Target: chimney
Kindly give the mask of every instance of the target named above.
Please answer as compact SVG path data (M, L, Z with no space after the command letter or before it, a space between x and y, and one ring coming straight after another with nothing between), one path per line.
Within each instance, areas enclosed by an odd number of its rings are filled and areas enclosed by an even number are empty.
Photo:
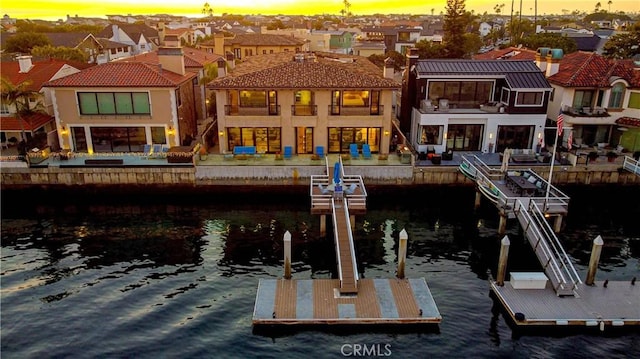
M546 78L550 77L558 73L561 59L563 58L563 49L551 49L547 55L547 59Z
M394 67L395 61L391 58L389 57L384 60L384 65L383 76L386 78L393 79L395 71Z
M160 47L158 50L158 56L159 62L163 69L182 75L185 75L184 55L181 47Z
M411 66L416 64L419 57L418 53L418 49L414 47L413 47L409 49L409 51L406 56L407 60L406 61L407 69L411 69Z
M112 41L116 42L120 42L119 32L119 28L117 24L112 24L112 33L113 33L112 37Z
M217 66L218 72L217 77L220 78L226 76L226 62L224 58L220 57L217 61Z
M229 52L227 52L226 55L226 61L229 66L230 69L234 69L235 67L235 56L233 53Z
M32 56L28 55L24 55L22 56L18 56L17 59L19 63L20 73L28 73L33 67L32 60Z
M550 48L545 47L541 47L539 48L538 48L535 56L535 60L536 64L540 69L543 73L546 73L547 67L547 62L546 58L548 53L550 52Z
M214 36L214 53L218 54L223 55L225 54L224 43L224 35L221 33L216 33Z

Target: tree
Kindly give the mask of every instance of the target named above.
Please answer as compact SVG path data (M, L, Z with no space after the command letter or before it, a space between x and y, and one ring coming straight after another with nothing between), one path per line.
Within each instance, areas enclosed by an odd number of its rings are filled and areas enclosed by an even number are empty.
M539 33L537 34L533 34L522 39L522 44L526 47L532 49L536 49L541 47L556 48L562 49L565 54L571 53L577 51L577 45L575 41L571 38L563 36L559 34L553 33Z
M3 76L0 80L0 94L8 106L14 106L16 111L15 114L16 118L20 124L21 128L21 135L22 141L26 142L27 140L25 133L24 125L22 119L35 112L39 112L36 110L41 110L42 105L31 108L30 105L29 98L32 98L37 92L30 89L31 81L24 81L17 85L15 85Z
M267 30L273 30L284 29L288 27L279 19L276 19L267 25Z
M447 58L462 58L464 55L464 50L461 45L464 41L464 37L465 29L467 24L465 18L465 0L447 0L446 11L443 28L444 32L444 36L443 40L447 51Z
M52 44L45 34L29 32L27 33L18 33L6 39L5 47L5 51L9 53L21 53L26 54L30 53L32 48L36 46L43 46Z
M595 11L596 13L600 12L600 9L602 6L600 2L597 2L595 6Z
M441 58L445 57L446 52L445 45L438 43L434 43L426 40L422 40L417 42L415 46L417 50L419 58L423 59L436 58Z
M608 4L608 12L612 11L611 10L612 0L609 0L607 4Z
M210 18L213 17L213 9L208 2L205 2L203 6L202 13L210 17Z
M47 58L57 59L61 60L70 61L86 62L88 58L87 54L80 49L70 48L62 46L55 47L50 45L46 45L44 46L36 46L32 48L31 53L34 57Z
M603 48L603 53L605 57L617 59L626 59L634 57L636 55L640 54L640 24L636 24L630 32L617 34L609 38Z
M464 51L464 58L471 58L474 54L478 53L479 49L483 46L483 42L479 34L475 33L466 33L463 35L464 41L462 47Z

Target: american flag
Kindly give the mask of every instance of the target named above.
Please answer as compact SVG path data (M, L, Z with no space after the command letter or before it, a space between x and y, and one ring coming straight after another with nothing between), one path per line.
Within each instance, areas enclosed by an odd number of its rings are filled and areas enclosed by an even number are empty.
M568 150L570 150L572 149L573 135L573 131L571 130L569 134L567 145Z
M558 134L559 136L562 135L563 130L563 126L564 118L562 112L562 111L560 108L557 118L557 122Z

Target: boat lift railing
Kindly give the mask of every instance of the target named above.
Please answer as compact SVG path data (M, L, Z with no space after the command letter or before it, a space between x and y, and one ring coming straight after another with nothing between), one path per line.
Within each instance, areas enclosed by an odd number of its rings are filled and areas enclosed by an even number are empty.
M627 170L637 175L640 175L640 161L628 156L625 156L623 164L623 169Z
M558 295L575 295L574 291L578 283L582 283L570 259L564 250L561 244L546 220L543 213L535 202L529 201L528 207L520 200L515 200L515 212L520 223L528 240L540 262L545 272L551 281L554 289Z

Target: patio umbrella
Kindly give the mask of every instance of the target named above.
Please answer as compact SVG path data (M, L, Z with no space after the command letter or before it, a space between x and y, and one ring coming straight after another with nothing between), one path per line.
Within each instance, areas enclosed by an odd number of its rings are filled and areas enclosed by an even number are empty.
M339 184L341 175L340 174L340 163L338 162L336 162L334 166L334 176L333 180L335 184Z
M501 172L506 172L508 168L508 164L510 157L511 151L512 150L508 148L504 150L503 158L501 168Z

